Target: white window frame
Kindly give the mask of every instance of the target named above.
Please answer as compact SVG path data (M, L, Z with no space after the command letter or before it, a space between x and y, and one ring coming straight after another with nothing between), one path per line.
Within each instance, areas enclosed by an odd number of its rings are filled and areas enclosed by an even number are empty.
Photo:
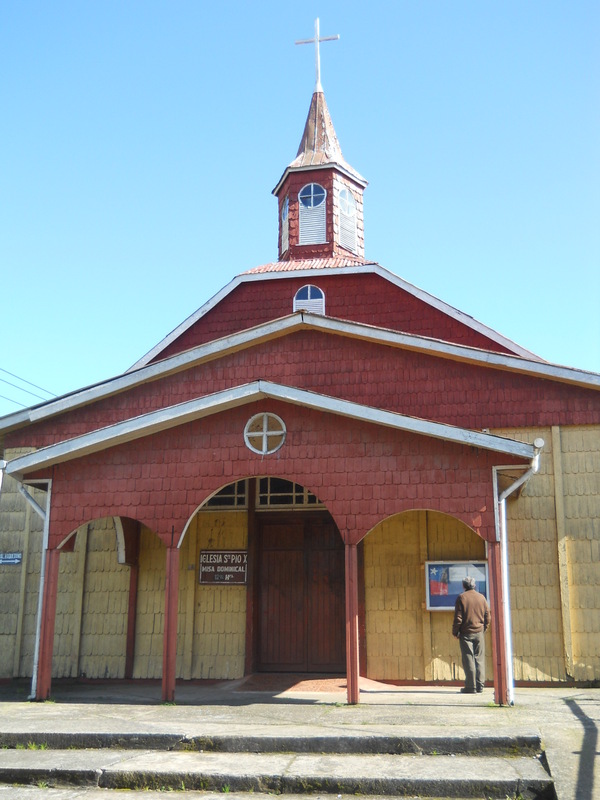
M312 313L325 315L325 293L318 286L311 284L306 284L298 290L294 296L293 307L293 311L305 311ZM299 295L304 289L308 289L308 298L303 299L299 299Z
M312 182L302 187L298 194L299 218L299 245L319 244L323 244L327 242L326 233L326 222L327 190L318 183ZM323 198L317 205L313 205L315 186L323 191ZM306 189L310 189L310 205L306 205L301 196Z
M251 417L246 424L244 431L244 438L246 446L253 452L263 456L272 454L276 452L282 447L285 442L287 432L285 424L279 416L270 412L262 412ZM276 439L281 439L273 447L270 442ZM252 430L256 425L258 426L256 430Z
M289 196L286 196L283 203L281 214L281 254L285 253L289 248Z

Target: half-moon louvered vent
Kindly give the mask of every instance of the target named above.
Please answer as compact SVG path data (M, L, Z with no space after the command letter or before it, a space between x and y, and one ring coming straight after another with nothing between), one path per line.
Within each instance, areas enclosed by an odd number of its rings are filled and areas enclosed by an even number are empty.
M297 291L294 297L293 311L306 311L310 313L321 314L325 315L325 297L323 291L316 286L312 285L306 285Z

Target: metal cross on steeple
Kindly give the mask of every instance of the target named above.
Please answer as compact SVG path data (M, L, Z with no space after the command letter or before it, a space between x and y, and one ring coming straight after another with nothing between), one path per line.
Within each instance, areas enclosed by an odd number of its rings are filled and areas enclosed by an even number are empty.
M315 92L323 92L320 79L320 55L319 42L337 40L341 37L338 35L324 37L320 37L319 32L319 21L318 17L315 21L315 33L314 38L296 41L295 45L306 44L310 44L314 42L315 46L315 61L316 79Z

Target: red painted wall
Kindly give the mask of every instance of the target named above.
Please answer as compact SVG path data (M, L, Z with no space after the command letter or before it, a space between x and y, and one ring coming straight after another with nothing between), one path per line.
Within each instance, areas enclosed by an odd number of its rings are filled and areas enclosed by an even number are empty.
M313 279L290 277L241 284L236 288L160 354L161 359L195 346L293 313L293 298L297 290L307 283L314 283L324 291L326 298L326 315L338 318L499 352L511 352L485 336L420 300L413 295L379 276L371 273L322 276L316 270Z
M313 331L305 331L270 341L111 397L6 435L7 447L30 446L41 447L157 409L259 379L301 388L375 407L472 429L584 424L600 424L600 403L597 391L532 377Z
M192 513L211 493L226 484L248 476L277 475L307 486L328 507L347 542L356 542L384 517L409 509L422 508L438 510L460 518L486 538L493 538L492 465L512 460L490 452L387 429L282 403L265 400L204 419L53 468L52 514L50 523L51 547L56 547L70 532L89 520L115 514L139 520L151 528L169 545L173 528L176 543ZM250 451L244 444L243 428L250 415L265 410L279 414L286 423L288 434L285 444L277 453L263 457Z

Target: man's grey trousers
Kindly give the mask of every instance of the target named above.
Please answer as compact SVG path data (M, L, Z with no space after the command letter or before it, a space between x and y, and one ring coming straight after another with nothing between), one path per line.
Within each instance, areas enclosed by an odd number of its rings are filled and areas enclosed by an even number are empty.
M481 632L465 635L461 634L459 639L462 658L463 667L465 674L465 689L475 691L480 691L484 688L485 680L485 634L482 630Z

